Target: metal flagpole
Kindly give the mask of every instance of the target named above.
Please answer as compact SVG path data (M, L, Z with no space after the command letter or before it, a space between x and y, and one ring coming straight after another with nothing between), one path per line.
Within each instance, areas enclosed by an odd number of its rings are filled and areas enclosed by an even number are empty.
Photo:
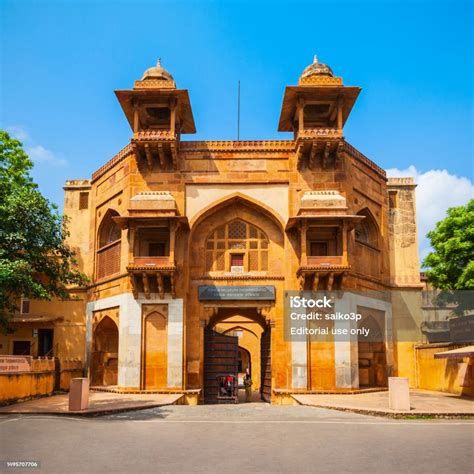
M241 139L240 138L240 79L238 82L238 99L237 122L237 140Z

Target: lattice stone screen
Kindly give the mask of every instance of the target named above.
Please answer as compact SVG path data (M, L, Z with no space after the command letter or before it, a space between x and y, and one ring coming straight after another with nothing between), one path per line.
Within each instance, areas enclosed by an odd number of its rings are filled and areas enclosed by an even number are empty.
M231 257L232 254L244 254L244 271L267 271L268 267L268 240L264 232L251 224L241 220L235 220L217 228L211 233L206 242L206 271L230 271Z

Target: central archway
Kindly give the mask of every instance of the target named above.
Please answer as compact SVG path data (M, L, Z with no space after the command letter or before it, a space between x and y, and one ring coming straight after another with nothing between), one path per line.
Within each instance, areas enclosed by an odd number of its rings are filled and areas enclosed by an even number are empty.
M243 377L247 368L250 372L253 392L252 401L263 401L270 402L271 394L271 327L259 313L257 308L240 309L236 308L219 308L210 320L205 332L204 389L206 403L217 403L215 393L216 387L215 380L220 375L231 375L237 378L241 390L243 387ZM238 393L240 402L244 400L243 391Z
M243 371L238 371L239 355L239 346L249 351L252 371L252 384L256 397L269 402L271 397L271 330L262 312L262 308L274 305L274 300L263 301L254 299L244 291L238 297L229 297L224 300L208 298L200 301L200 286L217 287L273 286L275 279L281 279L284 272L284 227L277 213L266 205L238 193L221 201L217 201L197 215L191 223L189 254L189 279L195 287L196 302L201 321L205 321L203 370L201 377L205 403L217 403L216 378L224 372L242 379Z

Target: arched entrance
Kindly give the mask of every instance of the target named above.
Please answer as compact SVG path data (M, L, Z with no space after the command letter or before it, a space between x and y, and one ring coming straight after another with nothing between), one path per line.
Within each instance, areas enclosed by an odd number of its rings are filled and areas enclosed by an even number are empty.
M250 352L253 388L257 396L270 402L272 381L271 370L271 331L262 313L275 305L275 281L280 279L284 271L284 225L271 209L247 196L235 195L206 208L191 221L189 256L191 294L196 295L195 306L198 310L201 325L205 320L203 372L199 371L198 383L202 383L205 403L217 403L216 377L224 371L237 377L239 372L239 345ZM197 347L193 345L193 329L188 325L189 354L197 358ZM222 297L221 291L227 294Z
M109 317L105 316L96 327L93 334L92 371L91 384L96 386L113 385L117 385L118 371L118 355L119 333L116 323Z
M204 403L217 403L217 376L224 374L232 375L238 378L241 388L245 371L249 369L252 379L252 387L255 394L254 400L262 400L270 403L271 395L271 327L259 313L256 308L241 309L219 308L217 313L210 321L205 331L204 346Z
M240 384L240 375L245 373L247 369L249 372L251 376L252 374L252 365L251 356L250 352L246 349L240 346L238 348L238 364L239 382Z
M235 316L223 321L216 325L217 332L238 337L238 374L239 384L242 385L246 369L249 370L252 380L252 388L256 391L260 391L260 375L261 371L259 362L261 357L260 350L260 338L263 331L262 327L257 322L250 320L246 320L238 316Z

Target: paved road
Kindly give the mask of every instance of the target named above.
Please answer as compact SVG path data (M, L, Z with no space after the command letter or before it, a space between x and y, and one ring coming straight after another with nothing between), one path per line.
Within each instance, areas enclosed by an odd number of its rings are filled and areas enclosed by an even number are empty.
M31 468L30 472L64 473L125 472L221 472L330 472L334 473L349 472L457 473L472 472L473 462L474 424L473 420L390 420L302 406L281 407L264 404L249 404L234 406L171 406L97 418L72 418L45 416L1 416L0 421L0 460L41 461L41 471Z

